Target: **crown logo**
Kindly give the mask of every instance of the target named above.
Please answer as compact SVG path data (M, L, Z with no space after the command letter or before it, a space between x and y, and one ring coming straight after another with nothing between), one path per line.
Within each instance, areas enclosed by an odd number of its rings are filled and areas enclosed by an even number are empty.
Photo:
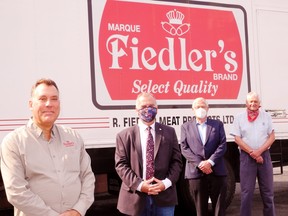
M168 18L168 22L165 21L161 22L162 28L162 29L168 33L173 36L181 36L187 33L190 29L190 24L188 23L182 23L185 17L185 15L181 12L175 9L166 13L166 17Z
M184 18L185 17L183 13L175 9L173 10L172 10L166 13L166 17L168 18L170 24L179 24L181 25Z

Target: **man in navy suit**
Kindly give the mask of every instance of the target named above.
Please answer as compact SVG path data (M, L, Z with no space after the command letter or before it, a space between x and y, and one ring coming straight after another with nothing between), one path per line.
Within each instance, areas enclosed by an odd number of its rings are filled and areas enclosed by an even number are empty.
M226 149L226 137L222 121L207 118L207 115L209 107L207 101L203 98L198 98L193 101L192 109L195 115L195 119L185 123L181 127L181 150L183 155L186 159L185 178L189 180L189 185L190 191L194 200L198 216L208 216L208 200L210 196L212 202L212 206L215 216L221 216L225 215L226 178L226 170L224 160L224 156Z
M155 118L157 113L157 105L155 97L149 93L142 93L137 97L136 104L136 111L139 117L139 121L137 125L127 128L117 134L116 143L115 162L116 170L122 181L117 207L119 211L127 215L140 216L173 216L175 207L177 200L176 183L179 177L182 167L182 160L181 153L176 134L174 128L155 122ZM150 149L146 145L146 141L149 136L149 131L151 131L154 148L154 157L147 157L146 159L146 149ZM154 158L151 166L155 174L149 177L151 173L146 171L151 167L145 168L151 158Z

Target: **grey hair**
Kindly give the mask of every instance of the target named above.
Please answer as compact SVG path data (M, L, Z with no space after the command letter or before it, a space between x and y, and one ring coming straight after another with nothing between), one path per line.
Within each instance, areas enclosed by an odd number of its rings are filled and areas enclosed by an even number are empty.
M192 105L192 109L194 109L194 107L195 107L197 102L200 101L204 102L207 107L209 107L209 105L205 98L201 97L198 98L197 98L193 101Z
M142 92L138 94L136 101L136 109L139 108L139 99L142 97L152 97L154 99L155 103L154 105L157 106L157 102L155 97L152 93L146 92Z
M261 98L260 98L259 94L255 93L257 92L252 91L248 93L246 98L246 102L247 102L249 98L254 97L256 97L259 101L260 102L261 102Z

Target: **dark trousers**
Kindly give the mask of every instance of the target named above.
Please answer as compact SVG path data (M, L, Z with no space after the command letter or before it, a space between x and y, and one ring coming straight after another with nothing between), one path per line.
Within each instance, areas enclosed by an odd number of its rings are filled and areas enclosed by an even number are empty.
M212 174L209 175L206 175L201 178L197 179L189 179L189 188L195 203L195 205L197 212L197 216L208 216L209 211L208 210L208 204L209 196L212 202L212 207L214 214L214 216L225 216L225 200L227 188L226 176L216 176Z
M259 186L261 196L263 203L264 208L263 209L263 216L274 216L275 214L274 198L273 179L273 169L270 154L268 150L261 154L264 160L264 164L259 164L245 152L242 151L240 155L240 175L241 197L241 201L240 216L252 216L252 204L255 187L256 179L257 178Z

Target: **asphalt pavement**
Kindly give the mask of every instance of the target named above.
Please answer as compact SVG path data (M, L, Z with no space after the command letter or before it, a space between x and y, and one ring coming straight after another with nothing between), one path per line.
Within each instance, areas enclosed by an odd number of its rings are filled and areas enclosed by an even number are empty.
M274 190L276 213L277 216L288 216L288 166L283 166L283 174L280 174L280 168L278 167L274 168L273 173L274 171ZM103 216L119 216L121 215L116 209L117 196L105 195L100 195L98 200L92 206L88 212L86 216L96 216L94 215ZM232 202L226 211L226 216L240 216L240 185L238 182L236 185L236 191ZM258 185L256 182L256 184L253 202L252 216L259 216L263 215L262 211L263 207ZM176 216L186 216L186 215L182 213L180 214L176 214ZM192 216L192 215L187 214L187 216Z
M280 168L278 167L274 168L274 192L275 198L276 216L288 216L288 166L284 166L283 173L284 174L280 174ZM88 211L86 216L120 216L121 214L117 211L116 206L117 200L117 196L113 195L105 194L101 194L96 196L96 200ZM239 216L240 204L240 186L238 182L236 186L236 191L232 202L226 211L226 216ZM253 202L252 216L259 216L263 215L262 211L263 207L262 201L260 196L258 184L256 184ZM0 212L0 216L13 216L13 211ZM186 216L185 214L181 215L177 214L176 216ZM193 216L188 214L187 214L187 216Z
M274 200L276 211L276 215L279 216L287 216L288 214L288 166L284 166L283 169L283 174L281 174L280 169L279 167L275 167L273 171L274 173ZM237 183L236 188L236 190L234 198L232 202L226 211L226 216L239 216L240 214L240 185L241 184ZM259 216L263 215L262 208L263 210L263 206L259 190L258 184L256 183L255 191L253 201L253 205L252 216Z

